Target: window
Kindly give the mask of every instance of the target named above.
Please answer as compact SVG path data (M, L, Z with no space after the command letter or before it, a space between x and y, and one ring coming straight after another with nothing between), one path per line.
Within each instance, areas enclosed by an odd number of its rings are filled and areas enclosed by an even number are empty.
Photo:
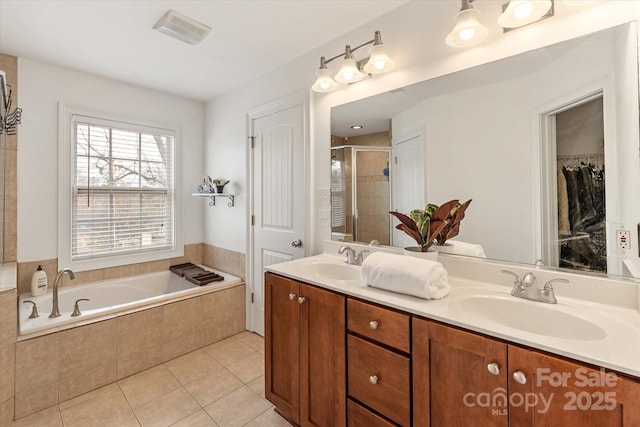
M68 140L69 176L67 182L69 231L60 234L63 251L58 255L69 265L79 270L141 262L181 255L182 247L177 244L175 174L176 131L70 113L68 119L70 130Z

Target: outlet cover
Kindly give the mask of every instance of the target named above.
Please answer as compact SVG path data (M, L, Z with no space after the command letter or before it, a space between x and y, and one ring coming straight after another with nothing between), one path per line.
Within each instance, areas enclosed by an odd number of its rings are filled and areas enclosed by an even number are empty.
M322 188L317 190L318 200L318 205L321 206L330 206L330 189L324 188Z
M331 224L331 211L328 209L320 209L322 210L318 210L318 217L319 225L322 226L330 226Z
M630 232L627 230L616 230L616 240L618 249L623 249L625 250L630 249Z

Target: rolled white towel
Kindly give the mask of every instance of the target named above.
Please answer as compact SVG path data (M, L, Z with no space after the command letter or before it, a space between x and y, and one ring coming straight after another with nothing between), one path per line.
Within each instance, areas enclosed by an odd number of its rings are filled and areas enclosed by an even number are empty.
M446 253L486 258L484 250L482 246L478 244L469 243L461 241L453 240L447 240L445 244L437 247L437 250L442 253Z
M442 299L450 293L450 287L447 277L447 273L441 263L409 256L397 255L380 252L374 252L366 257L362 265L361 278L365 285L427 299Z

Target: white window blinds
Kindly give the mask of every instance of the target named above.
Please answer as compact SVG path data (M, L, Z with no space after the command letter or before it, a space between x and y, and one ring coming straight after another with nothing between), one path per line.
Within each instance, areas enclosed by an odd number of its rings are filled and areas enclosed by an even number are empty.
M331 193L331 224L332 228L344 226L346 221L345 202L345 184L344 161L331 159L331 185L330 189Z
M109 256L168 249L173 247L175 239L174 202L174 154L175 136L171 131L74 115L72 119L73 137L71 249L71 257L73 261Z

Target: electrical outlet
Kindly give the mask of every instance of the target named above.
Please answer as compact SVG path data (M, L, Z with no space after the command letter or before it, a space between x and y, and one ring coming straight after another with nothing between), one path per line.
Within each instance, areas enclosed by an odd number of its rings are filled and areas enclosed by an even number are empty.
M326 188L322 188L317 190L318 200L318 205L321 206L329 206L330 204L330 190Z
M630 249L630 232L627 230L616 230L616 237L617 245L618 249L623 249L625 250Z
M324 226L330 226L331 224L331 211L327 209L323 209L318 211L318 217L319 225Z

